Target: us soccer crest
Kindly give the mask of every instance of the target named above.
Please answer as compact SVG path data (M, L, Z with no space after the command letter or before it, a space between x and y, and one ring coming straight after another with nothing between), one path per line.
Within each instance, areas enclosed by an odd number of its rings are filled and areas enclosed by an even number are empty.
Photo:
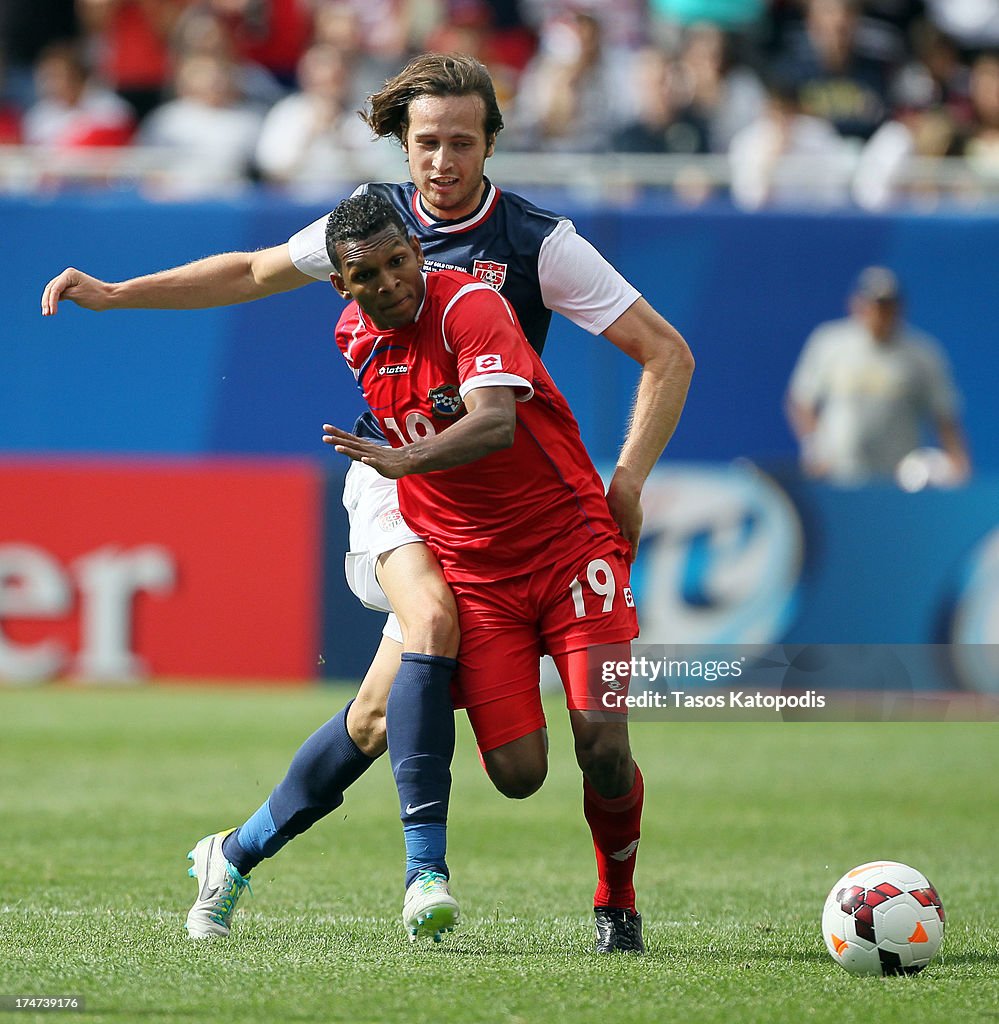
M463 400L460 395L458 386L453 384L444 384L429 390L428 395L431 405L432 412L437 416L451 418L458 416L463 409Z
M507 264L486 260L477 260L473 262L472 274L497 291L500 291L505 281L507 273Z

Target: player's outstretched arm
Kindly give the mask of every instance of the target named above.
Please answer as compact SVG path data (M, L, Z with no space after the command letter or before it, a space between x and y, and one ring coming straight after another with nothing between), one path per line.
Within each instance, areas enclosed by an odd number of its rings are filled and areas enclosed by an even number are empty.
M377 444L327 424L323 426L323 441L354 460L370 465L383 476L391 479L452 468L469 463L512 445L516 426L516 400L514 388L497 386L476 388L465 396L466 415L446 430L397 448Z
M633 559L637 553L642 524L641 493L645 482L674 432L684 405L694 367L693 357L683 337L643 299L639 299L603 332L605 337L642 366L642 373L632 408L628 430L607 494L609 507L625 538L631 545Z
M196 309L230 305L250 301L299 287L315 280L299 271L292 261L286 243L271 248L252 252L228 253L211 256L186 265L115 283L102 281L75 268L67 268L45 286L41 299L42 316L56 315L60 301L68 300L84 308L97 311L133 308L178 309Z

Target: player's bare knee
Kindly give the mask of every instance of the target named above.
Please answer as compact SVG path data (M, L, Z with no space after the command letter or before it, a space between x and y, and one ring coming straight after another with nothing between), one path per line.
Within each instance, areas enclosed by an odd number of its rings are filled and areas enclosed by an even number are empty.
M538 752L531 752L525 757L525 750L508 751L501 748L486 753L483 758L486 771L495 788L504 796L511 799L525 799L539 790L544 782L547 774L547 758Z
M457 653L460 636L457 609L449 591L446 600L434 600L429 606L425 614L424 630L436 653L453 658Z
M518 800L528 798L539 790L544 782L547 774L547 765L540 767L518 766L506 771L499 772L495 775L490 774L490 778L497 790L506 798Z
M381 703L364 701L359 698L352 703L347 720L348 734L360 751L371 759L380 756L387 750L385 715L385 707Z
M409 614L407 620L403 625L405 650L413 652L453 658L457 654L460 636L457 610L449 591L446 597L428 595L427 601L421 605L418 612Z

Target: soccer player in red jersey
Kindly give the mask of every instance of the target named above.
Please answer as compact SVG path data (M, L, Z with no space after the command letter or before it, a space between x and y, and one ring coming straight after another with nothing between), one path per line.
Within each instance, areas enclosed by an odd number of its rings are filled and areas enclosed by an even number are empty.
M457 599L461 637L454 693L456 707L466 707L487 773L503 793L524 797L539 788L547 771L547 748L537 669L540 654L551 653L563 680L576 740L603 751L599 759L578 752L598 862L597 923L616 934L617 948L642 952L641 919L636 911L633 878L641 818L643 781L629 749L626 716L602 714L590 688L592 660L627 661L639 626L628 582L629 547L609 510L600 479L585 450L570 409L526 339L510 306L491 287L462 272L442 270L425 276L419 241L409 235L397 211L382 196L361 194L341 203L330 217L327 236L336 290L353 299L337 323L336 341L392 447L325 425L323 438L341 452L398 481L399 504L406 521L431 546ZM400 782L401 803L446 807L449 780L434 766L422 778L416 771ZM427 725L414 728L431 753L411 750L400 754L434 765L435 733L446 713L432 702L408 711ZM434 870L433 836L406 828L410 870ZM609 788L620 793L608 799L598 793Z
M504 123L487 70L474 59L458 54L424 54L415 58L371 99L366 119L377 136L397 138L406 153L413 182L361 186L390 200L423 247L429 270L460 268L480 276L510 301L534 350L542 352L552 310L606 339L642 366L628 432L606 495L610 509L634 555L641 534L641 487L669 440L681 412L693 368L692 356L681 335L587 242L575 233L572 223L490 183L483 171ZM345 792L386 749L387 706L409 691L444 673L458 648L459 635L455 602L433 554L400 515L394 482L355 462L347 476L344 497L352 521L347 583L367 605L391 611L379 649L354 698L298 748L285 775L258 810L239 828L207 836L191 852L193 874L203 883L186 922L191 938L225 936L251 869L342 804ZM332 267L325 246L326 215L281 244L253 252L225 253L126 281L111 284L69 267L45 285L41 313L51 317L63 299L93 310L134 308L197 309L255 300L318 280L328 282ZM583 799L590 818L597 799L620 795L613 779ZM577 748L599 772L603 751L577 734ZM614 935L596 945L603 952L616 948ZM409 801L402 806L404 825L413 806Z

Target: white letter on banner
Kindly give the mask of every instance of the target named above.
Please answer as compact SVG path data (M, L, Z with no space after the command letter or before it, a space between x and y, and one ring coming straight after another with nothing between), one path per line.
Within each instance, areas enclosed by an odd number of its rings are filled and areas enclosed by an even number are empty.
M0 678L23 683L38 682L57 674L63 666L66 651L58 641L50 639L30 645L16 645L3 634L4 619L58 619L68 615L72 605L72 595L69 581L57 560L40 548L26 544L0 544Z
M172 590L177 578L173 553L160 545L147 545L123 552L110 545L78 558L74 564L82 597L81 622L81 647L73 672L86 678L103 681L135 679L144 675L147 666L131 651L134 599L137 592L144 591L165 595Z

